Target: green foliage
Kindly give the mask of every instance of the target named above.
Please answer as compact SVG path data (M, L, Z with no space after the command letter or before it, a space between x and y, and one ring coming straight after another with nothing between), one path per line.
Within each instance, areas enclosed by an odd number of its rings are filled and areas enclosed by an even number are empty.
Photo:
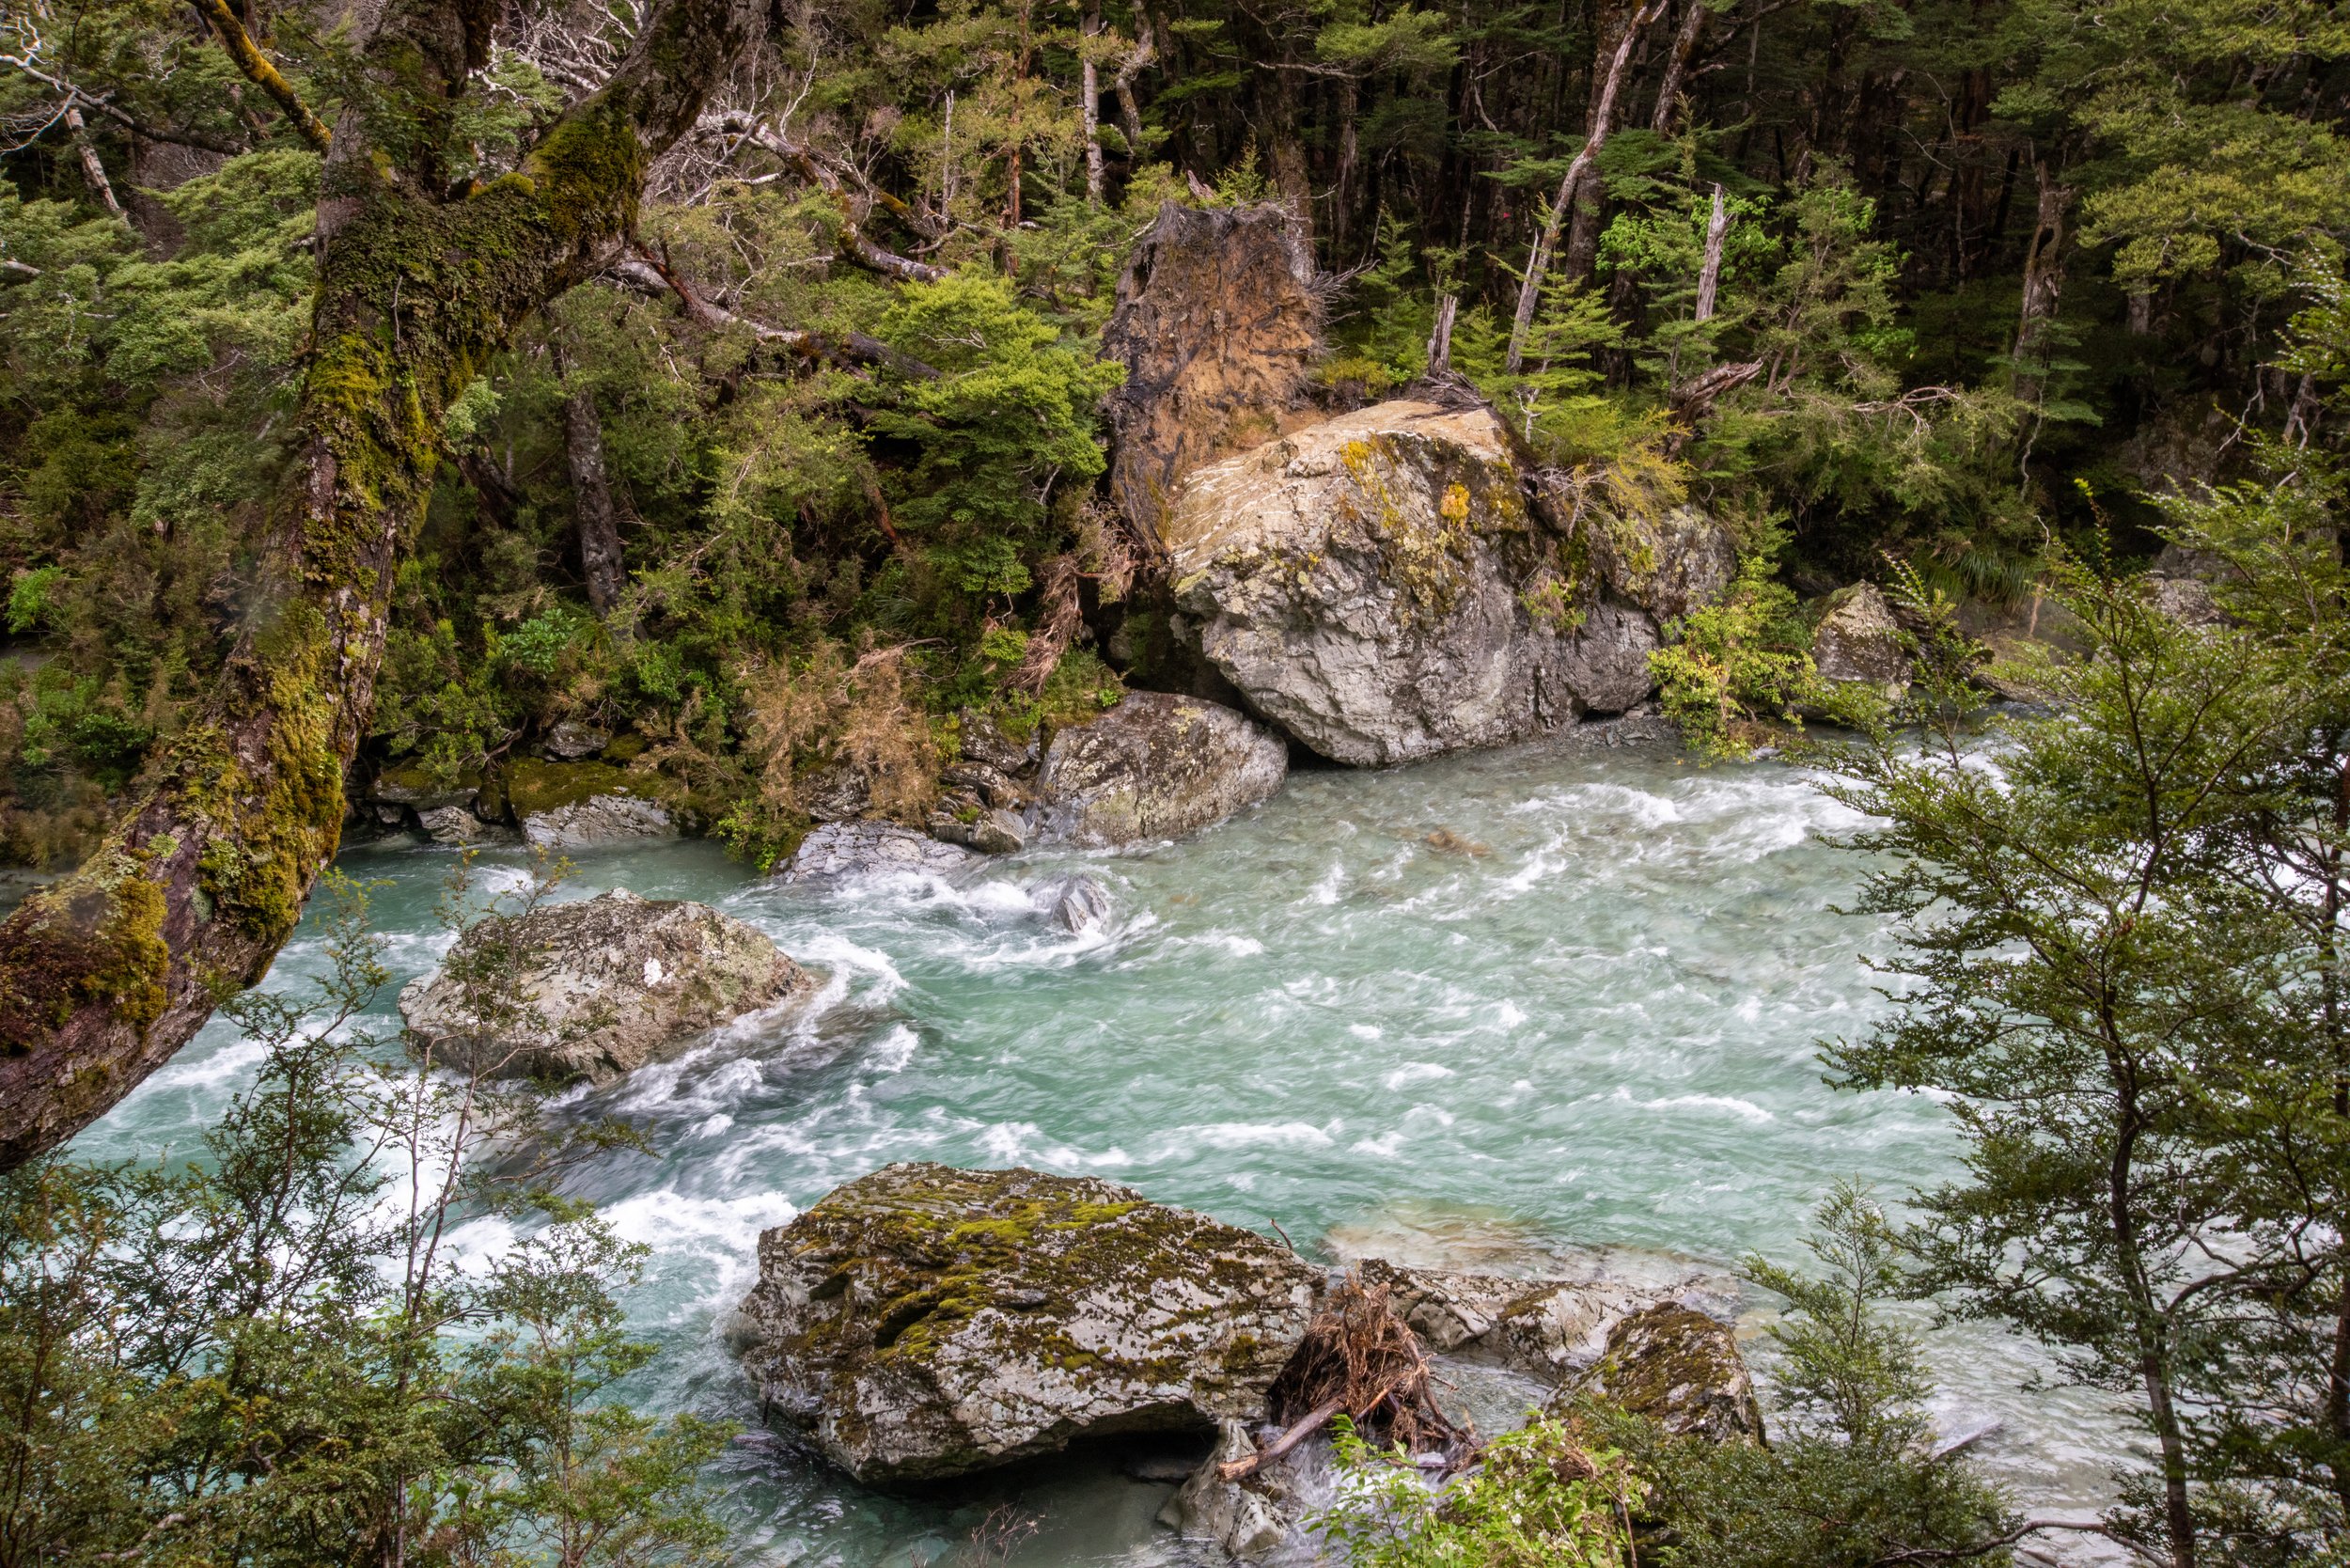
M908 288L884 319L884 337L943 372L936 381L907 381L873 426L879 438L906 444L913 455L899 478L898 514L924 541L928 557L955 589L970 594L1018 594L1029 586L1026 554L1050 542L1046 534L1055 487L1069 496L1102 472L1106 463L1096 431L1098 400L1122 380L1122 371L1061 343L1058 332L1019 303L1007 282L973 274L959 274L937 284Z
M1739 573L1721 604L1697 608L1668 625L1667 645L1649 655L1664 711L1694 749L1714 759L1744 759L1775 733L1772 724L1800 729L1799 712L1841 708L1843 702L1819 677L1811 658L1811 632L1791 589L1778 580L1766 545L1742 557Z
M1540 1418L1484 1445L1477 1466L1450 1483L1432 1484L1405 1452L1374 1450L1342 1416L1333 1425L1340 1489L1338 1500L1311 1522L1314 1529L1355 1568L1625 1568L1633 1560L1628 1528L1642 1493L1617 1451L1588 1449L1574 1426Z
M1914 1338L1881 1316L1885 1303L1913 1294L1893 1231L1866 1190L1841 1183L1817 1212L1817 1230L1806 1242L1823 1272L1807 1276L1753 1257L1745 1265L1748 1278L1786 1298L1787 1314L1772 1330L1774 1390L1780 1403L1770 1447L1673 1436L1635 1419L1593 1413L1650 1484L1647 1506L1659 1538L1641 1546L1643 1559L1672 1568L1871 1568L1904 1551L1941 1554L1999 1565L2010 1560L2000 1542L2014 1522L2001 1496L1959 1459L1935 1458L1921 1403L1930 1391Z
M2308 1227L2338 1210L2350 1133L2338 1099L2340 822L2325 805L2350 720L2339 554L2312 524L2341 483L2322 461L2275 488L2232 490L2173 506L2182 535L2242 573L2216 590L2237 613L2232 624L2191 626L2164 612L2140 582L2079 561L2061 561L2054 590L2088 645L2078 659L2037 659L2021 672L2059 711L1999 723L1989 760L1972 732L1961 656L1932 661L1913 741L1884 736L1836 756L1840 797L1881 822L1854 841L1882 855L1862 906L1901 921L1903 945L1887 966L1910 980L1898 1010L1866 1038L1836 1043L1826 1058L1841 1084L1933 1090L1950 1105L1966 1138L1966 1176L1919 1196L1922 1217L1906 1239L1949 1311L2009 1322L2052 1347L2064 1376L2123 1400L2145 1427L2148 1454L2110 1522L2151 1552L2281 1563L2344 1531L2338 1483L2350 1463L2339 1423L2320 1410L2344 1264L2334 1242L2312 1247Z
M48 1158L0 1177L0 1527L9 1561L94 1565L122 1552L154 1562L262 1565L385 1560L635 1565L720 1562L721 1534L696 1479L728 1434L705 1420L647 1419L607 1402L607 1391L650 1354L625 1336L615 1293L632 1280L643 1256L557 1189L568 1163L626 1140L609 1127L550 1127L527 1093L397 1063L356 1022L385 980L359 887L329 882L331 972L313 999L249 992L228 1009L266 1053L263 1069L191 1160L156 1168L96 1168ZM486 1264L459 1263L440 1241L455 1221L494 1212L535 1228ZM484 1016L527 1005L513 991L522 953L481 964L473 987Z

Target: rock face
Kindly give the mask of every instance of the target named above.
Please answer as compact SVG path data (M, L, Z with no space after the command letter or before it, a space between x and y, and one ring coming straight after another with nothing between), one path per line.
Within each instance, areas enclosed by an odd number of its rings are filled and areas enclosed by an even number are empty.
M759 932L713 908L681 901L648 901L618 888L593 899L542 908L518 918L490 917L467 929L438 973L410 983L399 1000L408 1028L440 1063L502 1076L604 1083L684 1046L698 1033L811 988L813 980ZM461 977L510 954L532 1018L482 1020L469 1008Z
M1606 1354L1580 1386L1634 1414L1653 1419L1675 1435L1701 1436L1716 1441L1761 1441L1764 1434L1750 1378L1729 1326L1677 1303L1664 1303L1620 1320L1607 1334Z
M1127 380L1104 402L1117 436L1110 475L1112 493L1146 538L1154 537L1181 479L1197 467L1261 444L1301 416L1310 368L1321 349L1322 305L1312 289L1314 267L1309 247L1284 210L1276 205L1202 210L1169 202L1136 243L1104 337L1104 353L1126 365Z
M1287 747L1277 735L1236 712L1202 699L1136 691L1099 717L1055 733L1037 781L1042 836L1088 847L1106 847L1192 834L1276 793L1287 776Z
M1820 677L1836 683L1873 685L1890 698L1898 698L1910 685L1910 661L1898 641L1899 628L1881 592L1873 585L1862 583L1841 589L1828 597L1814 633L1814 660Z
M676 837L679 831L675 821L662 805L634 795L615 792L522 815L522 832L527 844L558 849L598 847L630 840Z
M1606 1350L1610 1326L1659 1302L1656 1289L1627 1280L1563 1281L1400 1266L1372 1258L1359 1264L1364 1282L1386 1287L1392 1307L1431 1352L1497 1362L1554 1383L1596 1365Z
M1591 557L1611 590L1661 621L1687 615L1691 610L1721 600L1735 577L1738 564L1736 543L1728 527L1697 509L1684 505L1653 517L1613 516L1595 522L1590 533Z
M760 1280L743 1305L744 1364L770 1418L800 1433L861 1482L907 1482L962 1474L1058 1450L1082 1437L1152 1432L1200 1432L1261 1418L1266 1391L1307 1326L1318 1273L1274 1242L1092 1179L903 1163L847 1184L760 1242Z
M779 873L786 882L831 882L864 876L894 874L948 874L973 863L978 858L970 851L893 823L872 821L824 823L807 835Z
M1579 585L1572 546L1535 509L1504 431L1490 409L1404 400L1384 403L1298 431L1198 472L1186 482L1163 527L1175 599L1205 658L1260 713L1320 754L1346 763L1381 765L1543 733L1574 724L1587 709L1628 707L1648 690L1644 655L1655 634Z

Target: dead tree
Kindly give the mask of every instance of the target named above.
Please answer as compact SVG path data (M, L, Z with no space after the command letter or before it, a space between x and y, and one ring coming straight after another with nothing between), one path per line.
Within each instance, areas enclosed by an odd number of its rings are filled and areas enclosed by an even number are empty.
M1628 20L1608 64L1590 113L1586 137L1571 162L1531 252L1516 305L1507 353L1506 369L1513 376L1522 369L1525 346L1534 319L1544 274L1548 271L1563 226L1600 150L1612 132L1621 93L1636 47L1645 29L1662 14L1668 0L1648 0Z
M440 460L445 412L526 316L602 268L614 242L633 230L647 168L690 126L766 12L761 0L655 0L612 78L558 117L513 173L481 185L452 183L459 102L490 59L494 8L457 0L386 0L356 40L348 105L329 136L297 99L279 102L306 133L328 143L317 218L318 274L310 353L297 409L300 451L221 680L197 714L153 762L93 857L0 923L0 1169L20 1164L97 1118L198 1029L226 993L258 980L293 927L312 881L338 844L345 771L369 724L395 573L418 525Z

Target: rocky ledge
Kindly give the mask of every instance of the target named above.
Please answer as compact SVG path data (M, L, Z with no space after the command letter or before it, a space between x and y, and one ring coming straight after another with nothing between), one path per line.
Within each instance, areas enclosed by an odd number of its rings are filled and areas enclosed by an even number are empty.
M438 973L410 983L399 1002L414 1042L438 1063L495 1076L603 1083L683 1048L699 1033L812 988L813 979L753 928L705 905L677 901L649 901L617 888L593 899L541 908L518 917L489 916L466 930Z

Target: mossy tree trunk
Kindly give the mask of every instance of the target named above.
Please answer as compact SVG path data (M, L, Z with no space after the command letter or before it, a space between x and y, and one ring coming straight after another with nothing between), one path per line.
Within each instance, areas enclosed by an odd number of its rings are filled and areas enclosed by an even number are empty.
M99 1117L199 1028L224 996L260 978L294 924L310 884L338 844L345 772L369 723L394 572L420 518L440 456L444 413L526 315L598 269L613 242L630 230L648 165L691 125L763 15L760 0L662 0L611 81L558 118L517 171L485 184L452 186L449 156L460 98L487 60L494 8L478 0L388 0L360 55L363 86L335 130L319 209L320 276L301 410L304 448L222 682L205 710L155 762L103 845L81 870L0 923L0 1169L20 1164Z

